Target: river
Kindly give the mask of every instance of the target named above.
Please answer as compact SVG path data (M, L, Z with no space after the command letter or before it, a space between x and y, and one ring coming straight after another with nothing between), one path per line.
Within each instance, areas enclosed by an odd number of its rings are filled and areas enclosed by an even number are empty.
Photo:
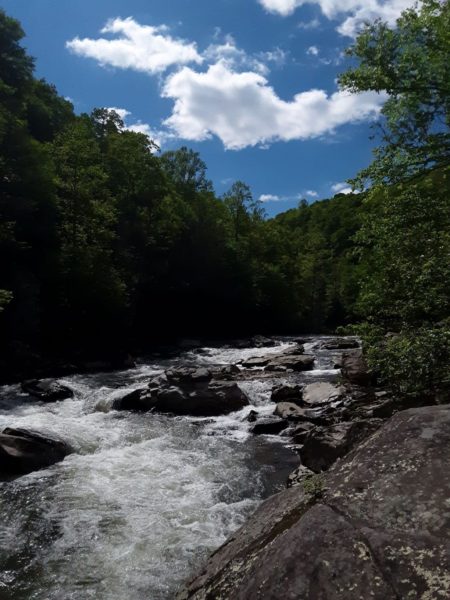
M284 487L287 475L298 463L297 455L288 447L288 438L249 435L246 417L251 409L271 413L274 406L269 400L273 381L256 379L239 383L253 405L227 416L205 419L109 411L114 398L143 385L149 377L170 366L182 364L234 364L244 358L280 352L294 343L284 338L274 348L205 348L167 360L157 359L142 361L136 368L112 373L76 375L58 379L74 391L74 398L51 404L39 402L22 393L17 385L0 387L0 431L5 427L22 427L58 433L72 445L75 452L54 466L13 480L0 482L0 600L167 600L173 598L180 585L202 565L209 553L220 545L251 514L262 499ZM316 370L303 375L311 380L333 377L329 355L318 358Z

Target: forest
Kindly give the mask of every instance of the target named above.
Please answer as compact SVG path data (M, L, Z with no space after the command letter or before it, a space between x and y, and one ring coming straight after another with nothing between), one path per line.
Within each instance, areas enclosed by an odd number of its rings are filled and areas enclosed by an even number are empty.
M310 204L302 200L297 207L269 220L247 184L237 180L222 197L217 197L200 154L184 147L162 153L148 136L128 130L116 112L100 107L87 114L76 114L71 103L59 95L54 86L34 76L34 62L23 47L24 33L19 22L0 11L0 376L6 381L18 364L32 368L41 361L95 359L141 353L184 337L211 339L266 333L352 332L362 336L368 362L380 379L401 394L448 394L450 383L450 36L450 4L425 0L419 8L404 12L394 31L379 21L367 26L347 51L353 66L341 75L340 86L352 92L372 90L389 94L378 126L381 139L371 164L351 181L355 192Z

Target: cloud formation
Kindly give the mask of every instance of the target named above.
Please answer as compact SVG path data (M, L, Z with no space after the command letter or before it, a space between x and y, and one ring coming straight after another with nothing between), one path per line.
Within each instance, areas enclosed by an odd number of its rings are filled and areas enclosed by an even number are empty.
M190 63L202 64L203 59L198 52L195 43L173 38L168 34L165 26L156 27L138 24L132 17L124 19L118 18L108 21L105 27L101 30L100 34L114 34L119 36L113 39L101 38L96 39L76 37L65 44L68 49L78 55L95 59L103 66L110 66L125 69L129 69L152 74L159 73L174 65L184 65Z
M342 35L354 37L361 26L366 21L372 21L377 18L380 18L391 26L395 24L396 20L405 9L413 6L416 0L258 0L263 7L270 12L279 14L283 16L291 15L297 8L306 4L314 4L319 6L324 16L330 19L335 19L340 18L341 22L337 29Z
M371 92L354 95L340 90L329 96L322 90L315 89L297 94L290 103L279 97L263 75L255 72L234 72L224 61L209 66L207 72L197 72L187 66L168 77L162 89L163 96L174 100L172 115L163 123L179 137L193 141L202 141L217 135L227 149L239 150L245 147L274 142L315 138L332 131L340 125L377 118L384 100L384 96Z
M348 194L352 193L352 189L347 183L343 182L339 182L337 183L332 185L331 188L332 192L336 194L340 193L341 194Z

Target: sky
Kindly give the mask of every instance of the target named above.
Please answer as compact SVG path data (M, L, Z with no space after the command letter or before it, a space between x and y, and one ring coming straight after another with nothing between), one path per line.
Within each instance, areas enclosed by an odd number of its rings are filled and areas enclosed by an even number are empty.
M36 75L56 85L60 94L71 100L77 113L89 112L95 107L116 108L128 128L146 133L165 151L187 146L198 152L206 163L217 194L224 194L237 179L249 184L254 196L263 202L269 216L296 206L302 198L312 201L350 190L346 181L371 162L373 125L377 120L385 98L372 92L352 95L338 88L337 78L350 64L343 50L351 45L362 22L379 17L393 25L402 10L413 4L410 0L3 0L1 6L9 15L19 19L26 34L24 45L36 61Z

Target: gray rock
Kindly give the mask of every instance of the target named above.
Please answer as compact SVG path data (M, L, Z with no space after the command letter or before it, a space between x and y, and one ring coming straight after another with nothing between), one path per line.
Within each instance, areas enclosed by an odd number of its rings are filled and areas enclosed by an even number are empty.
M318 406L331 403L341 399L345 391L343 387L334 385L327 382L317 382L306 385L303 391L303 399L304 403L310 406Z
M306 421L322 425L328 422L327 416L328 407L320 407L312 409L308 409L302 408L291 402L282 402L277 404L274 413L275 415L290 421Z
M176 386L169 381L159 380L150 382L148 388L137 390L115 401L113 406L114 410L151 411L180 415L203 416L215 416L232 412L239 410L250 404L246 395L236 383L223 381L201 382L196 384L188 383L180 383Z
M289 474L287 481L287 487L289 488L298 485L304 484L305 480L309 479L315 475L315 473L303 465L299 465L294 471Z
M450 406L434 406L400 412L325 474L310 477L306 485L300 484L269 498L243 526L212 556L200 575L188 584L179 594L179 600L249 600L317 600L357 600L368 598L375 600L399 600L404 598L441 599L450 597L450 513L448 506L450 491Z
M54 402L65 399L72 398L74 394L72 390L66 386L63 385L54 380L48 379L41 380L27 380L21 384L22 391L45 402Z
M19 428L6 428L0 435L0 475L17 475L24 474L47 467L64 459L72 450L70 446L58 436L31 430Z
M264 369L268 371L283 371L287 370L300 371L304 371L311 370L314 365L314 357L309 355L281 355L274 358L271 358L270 361Z
M303 419L305 415L304 410L297 405L291 402L279 402L275 408L274 415L275 415L284 419L294 420Z
M172 383L196 383L207 382L212 379L212 374L207 368L189 367L184 367L174 368L166 370L165 373L167 380Z
M351 383L356 385L367 386L371 384L373 378L371 373L369 371L362 353L358 352L354 353L347 353L343 355L341 363L342 374L344 378Z
M359 348L359 343L357 340L350 338L337 338L330 340L328 340L322 343L320 347L323 349L334 350L339 350L352 349Z
M276 435L288 427L288 422L284 419L279 417L273 416L268 416L257 420L254 426L250 429L251 433L256 434Z
M301 405L302 401L302 386L296 385L284 385L275 386L272 390L271 397L271 401L278 403L286 401Z
M262 367L266 366L269 362L270 358L266 356L264 357L254 357L247 359L242 362L242 366L246 368L255 368Z
M338 458L342 457L346 454L358 443L375 431L383 422L378 419L370 419L351 422L344 422L326 427L317 427L309 432L305 437L303 442L303 446L300 452L301 462L313 471L318 472L328 469Z

